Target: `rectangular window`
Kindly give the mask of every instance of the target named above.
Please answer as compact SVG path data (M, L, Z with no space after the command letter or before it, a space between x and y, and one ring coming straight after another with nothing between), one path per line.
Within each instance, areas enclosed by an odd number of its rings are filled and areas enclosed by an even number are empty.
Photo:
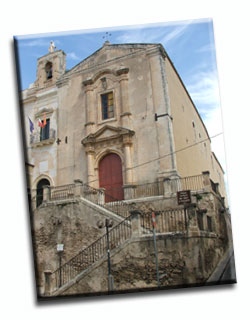
M50 119L46 119L46 124L43 129L41 126L40 133L40 141L46 140L50 138ZM42 123L44 122L43 120Z
M114 117L114 109L113 96L113 92L112 92L105 94L101 95L102 113L102 120L109 119Z
M213 231L212 224L212 218L209 216L207 216L207 224L208 232L212 232Z

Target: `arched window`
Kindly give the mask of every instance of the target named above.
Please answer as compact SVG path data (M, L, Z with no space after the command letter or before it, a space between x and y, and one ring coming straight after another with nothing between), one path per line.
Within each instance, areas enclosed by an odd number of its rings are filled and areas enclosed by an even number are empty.
M51 62L47 62L46 66L45 64L46 79L47 80L51 79L53 74L52 73L53 69L52 71L52 64Z
M36 201L36 207L38 207L42 204L43 200L43 187L45 186L49 186L50 184L50 182L46 179L41 179L37 184Z

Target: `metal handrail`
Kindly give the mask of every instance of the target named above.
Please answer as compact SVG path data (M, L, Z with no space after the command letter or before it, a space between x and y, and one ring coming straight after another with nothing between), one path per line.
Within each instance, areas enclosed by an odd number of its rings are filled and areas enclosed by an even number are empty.
M106 234L105 234L82 250L76 255L66 262L60 267L55 270L50 276L54 282L54 288L55 290L66 284L80 273L86 269L106 255L107 251L107 241ZM131 215L115 226L109 231L110 247L111 250L118 247L131 237Z

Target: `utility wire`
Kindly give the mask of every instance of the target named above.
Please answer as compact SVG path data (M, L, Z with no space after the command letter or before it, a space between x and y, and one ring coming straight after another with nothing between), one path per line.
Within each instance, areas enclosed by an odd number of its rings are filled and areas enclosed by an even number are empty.
M193 144L180 149L167 154L162 156L148 161L137 165L133 167L127 169L123 169L122 171L123 173L129 170L134 169L139 167L150 163L164 158L180 152L184 151L197 145L206 141L214 138L223 134L223 131L212 136L200 141ZM98 179L94 179L96 180L89 181L88 184L94 182L98 181Z

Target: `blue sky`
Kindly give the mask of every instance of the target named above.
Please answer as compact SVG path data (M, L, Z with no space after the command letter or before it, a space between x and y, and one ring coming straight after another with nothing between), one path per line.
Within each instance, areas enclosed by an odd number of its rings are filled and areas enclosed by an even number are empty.
M101 29L85 30L66 32L34 35L16 36L19 56L21 84L22 89L28 88L29 84L35 81L36 77L36 70L37 58L47 54L50 41L53 40L57 49L62 49L67 55L67 69L70 69L102 46L106 38L112 43L161 43L164 47L183 81L193 100L211 136L215 135L222 132L222 127L219 92L219 86L216 62L215 46L212 20L190 20L186 21L133 26L117 27ZM212 147L223 167L225 171L224 147L223 136L221 135L212 140Z

